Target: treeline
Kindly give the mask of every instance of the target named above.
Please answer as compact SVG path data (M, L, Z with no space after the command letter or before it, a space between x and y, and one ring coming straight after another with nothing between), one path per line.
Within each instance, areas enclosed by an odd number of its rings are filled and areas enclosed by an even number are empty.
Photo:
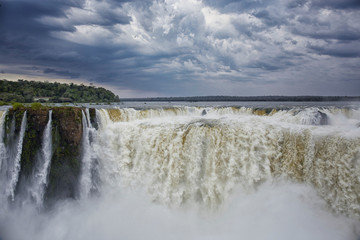
M217 102L224 101L222 102L231 101L264 101L287 102L291 101L300 102L310 102L333 101L360 101L360 96L250 96L246 97L232 96L196 96L194 97L169 97L147 98L133 98L121 99L121 101L152 101L156 102L156 101L160 102L167 101L174 102L178 101L197 102L210 102L212 101Z
M93 103L98 102L100 103L105 102L118 102L120 98L110 91L100 87L88 86L83 85L69 84L32 81L23 80L19 79L18 81L14 81L0 80L0 101L7 103L16 102L26 103L35 102L50 102L54 103L63 102Z

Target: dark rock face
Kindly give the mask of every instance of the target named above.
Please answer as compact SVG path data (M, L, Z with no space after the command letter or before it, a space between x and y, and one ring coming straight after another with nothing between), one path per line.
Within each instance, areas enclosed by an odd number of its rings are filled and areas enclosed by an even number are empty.
M311 122L311 125L327 125L329 124L328 117L326 114L320 111L315 111L313 112L314 116L314 117Z
M80 108L70 107L53 108L53 152L54 152L51 165L48 191L46 193L46 199L50 200L55 199L53 200L68 198L75 198L77 194L77 187L80 170L80 154L82 134L82 116Z
M320 111L318 111L318 115L320 120L320 125L328 125L328 116L324 113Z
M19 132L22 119L26 110L27 114L26 129L24 137L22 152L21 157L21 170L20 175L22 179L30 174L35 162L37 153L41 146L42 139L42 135L48 121L48 109L46 108L36 110L29 108L23 108L15 110L11 108L8 113L8 119L15 119L15 132L17 136Z
M26 110L27 112L27 129L25 133L24 139L21 159L22 171L22 175L27 177L31 172L36 160L36 155L37 155L42 143L42 137L43 133L48 121L49 111L47 108L36 110L30 108Z
M90 108L89 110L90 120L93 127L97 129L98 127L98 125L96 117L96 109L94 108Z
M41 109L35 110L32 109L29 109L27 112L27 118L28 126L30 126L36 131L40 133L42 133L46 126L48 122L49 113L49 109L45 108Z
M82 119L81 110L80 108L68 107L59 107L61 108L57 108L53 109L54 123L56 122L62 139L72 146L76 146L80 143L82 135Z
M46 107L42 107L37 109L26 107L15 109L9 109L5 126L9 128L14 124L15 132L15 138L18 136L22 119L25 111L27 112L27 123L23 143L21 158L21 163L20 178L16 189L20 189L27 184L29 177L33 172L37 162L41 148L43 135L45 128L49 120L49 111L52 110L52 156L50 168L48 188L46 189L45 200L50 203L54 200L69 198L75 198L77 195L77 189L80 170L80 154L82 135L82 117L81 108L73 107L56 107L52 108Z

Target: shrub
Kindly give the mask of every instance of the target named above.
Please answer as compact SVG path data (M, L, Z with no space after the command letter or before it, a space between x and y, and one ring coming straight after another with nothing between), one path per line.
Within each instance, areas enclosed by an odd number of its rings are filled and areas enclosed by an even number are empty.
M24 106L23 104L16 102L15 101L12 105L12 108L15 110L21 108L25 107Z
M38 110L42 108L44 106L42 104L38 102L35 102L31 104L31 108L35 110Z
M0 101L0 102L0 106L10 105L6 102L2 101Z

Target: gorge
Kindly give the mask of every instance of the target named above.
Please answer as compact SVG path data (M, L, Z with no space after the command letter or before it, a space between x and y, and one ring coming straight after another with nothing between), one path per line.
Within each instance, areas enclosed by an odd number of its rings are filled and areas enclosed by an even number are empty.
M60 208L67 214L77 208L59 203L84 204L93 201L103 201L118 209L112 204L130 206L128 201L104 198L113 192L120 192L121 196L137 193L148 202L171 209L195 209L205 215L219 214L233 201L245 201L236 198L240 192L243 199L265 193L269 194L259 207L266 202L272 210L272 198L292 191L305 202L314 200L329 217L346 223L341 231L352 237L359 236L360 200L360 110L356 108L318 107L263 108L234 106L206 107L181 106L148 108L129 108L116 106L105 108L68 107L43 107L39 109L24 107L0 111L0 177L1 183L0 196L1 210L8 218L20 221L14 212L28 208L34 209L37 216L46 216ZM65 235L52 235L46 229L44 235L37 235L37 239L83 239L90 231L71 232L63 221ZM0 217L0 239L16 239L17 235L11 230L5 218ZM62 217L61 210L50 222ZM126 213L126 206L121 211L131 219L131 214ZM108 212L100 203L100 211ZM199 238L198 232L189 238ZM150 213L143 209L145 216Z

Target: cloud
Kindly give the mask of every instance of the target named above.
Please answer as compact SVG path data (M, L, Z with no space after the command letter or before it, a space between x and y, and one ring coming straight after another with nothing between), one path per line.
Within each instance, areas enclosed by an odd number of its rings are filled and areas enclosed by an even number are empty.
M73 78L79 78L81 74L67 71L61 71L49 68L45 68L47 69L44 69L43 73L48 74L54 74L60 76L68 77Z
M38 0L5 0L0 10L0 63L14 72L17 65L34 66L44 70L42 74L75 78L81 77L90 81L103 83L127 90L121 92L137 92L164 95L249 94L271 94L264 90L275 91L268 87L261 90L271 82L276 86L281 86L289 92L295 92L291 78L296 79L293 73L301 70L305 85L315 81L327 81L318 77L316 72L325 69L329 71L348 72L352 74L351 80L360 75L360 70L351 67L359 57L360 25L360 12L357 1L277 0L236 1L228 0L185 0L123 1L107 0L67 1L53 0L45 2ZM326 67L325 55L332 64L343 62L344 58L348 59L350 65L337 64L338 68L331 70ZM336 88L329 84L328 89L322 89L318 94L335 94ZM342 78L331 80L340 83ZM310 67L312 62L317 68ZM353 89L354 85L347 88Z
M313 6L323 8L343 9L356 9L360 8L360 2L357 0L340 0L342 1L336 0L313 0L312 3Z
M360 51L359 49L360 45L349 47L346 45L341 47L337 46L336 47L330 46L325 46L327 47L322 46L310 45L307 47L314 52L321 55L326 55L335 57L346 58L356 58L360 57Z

